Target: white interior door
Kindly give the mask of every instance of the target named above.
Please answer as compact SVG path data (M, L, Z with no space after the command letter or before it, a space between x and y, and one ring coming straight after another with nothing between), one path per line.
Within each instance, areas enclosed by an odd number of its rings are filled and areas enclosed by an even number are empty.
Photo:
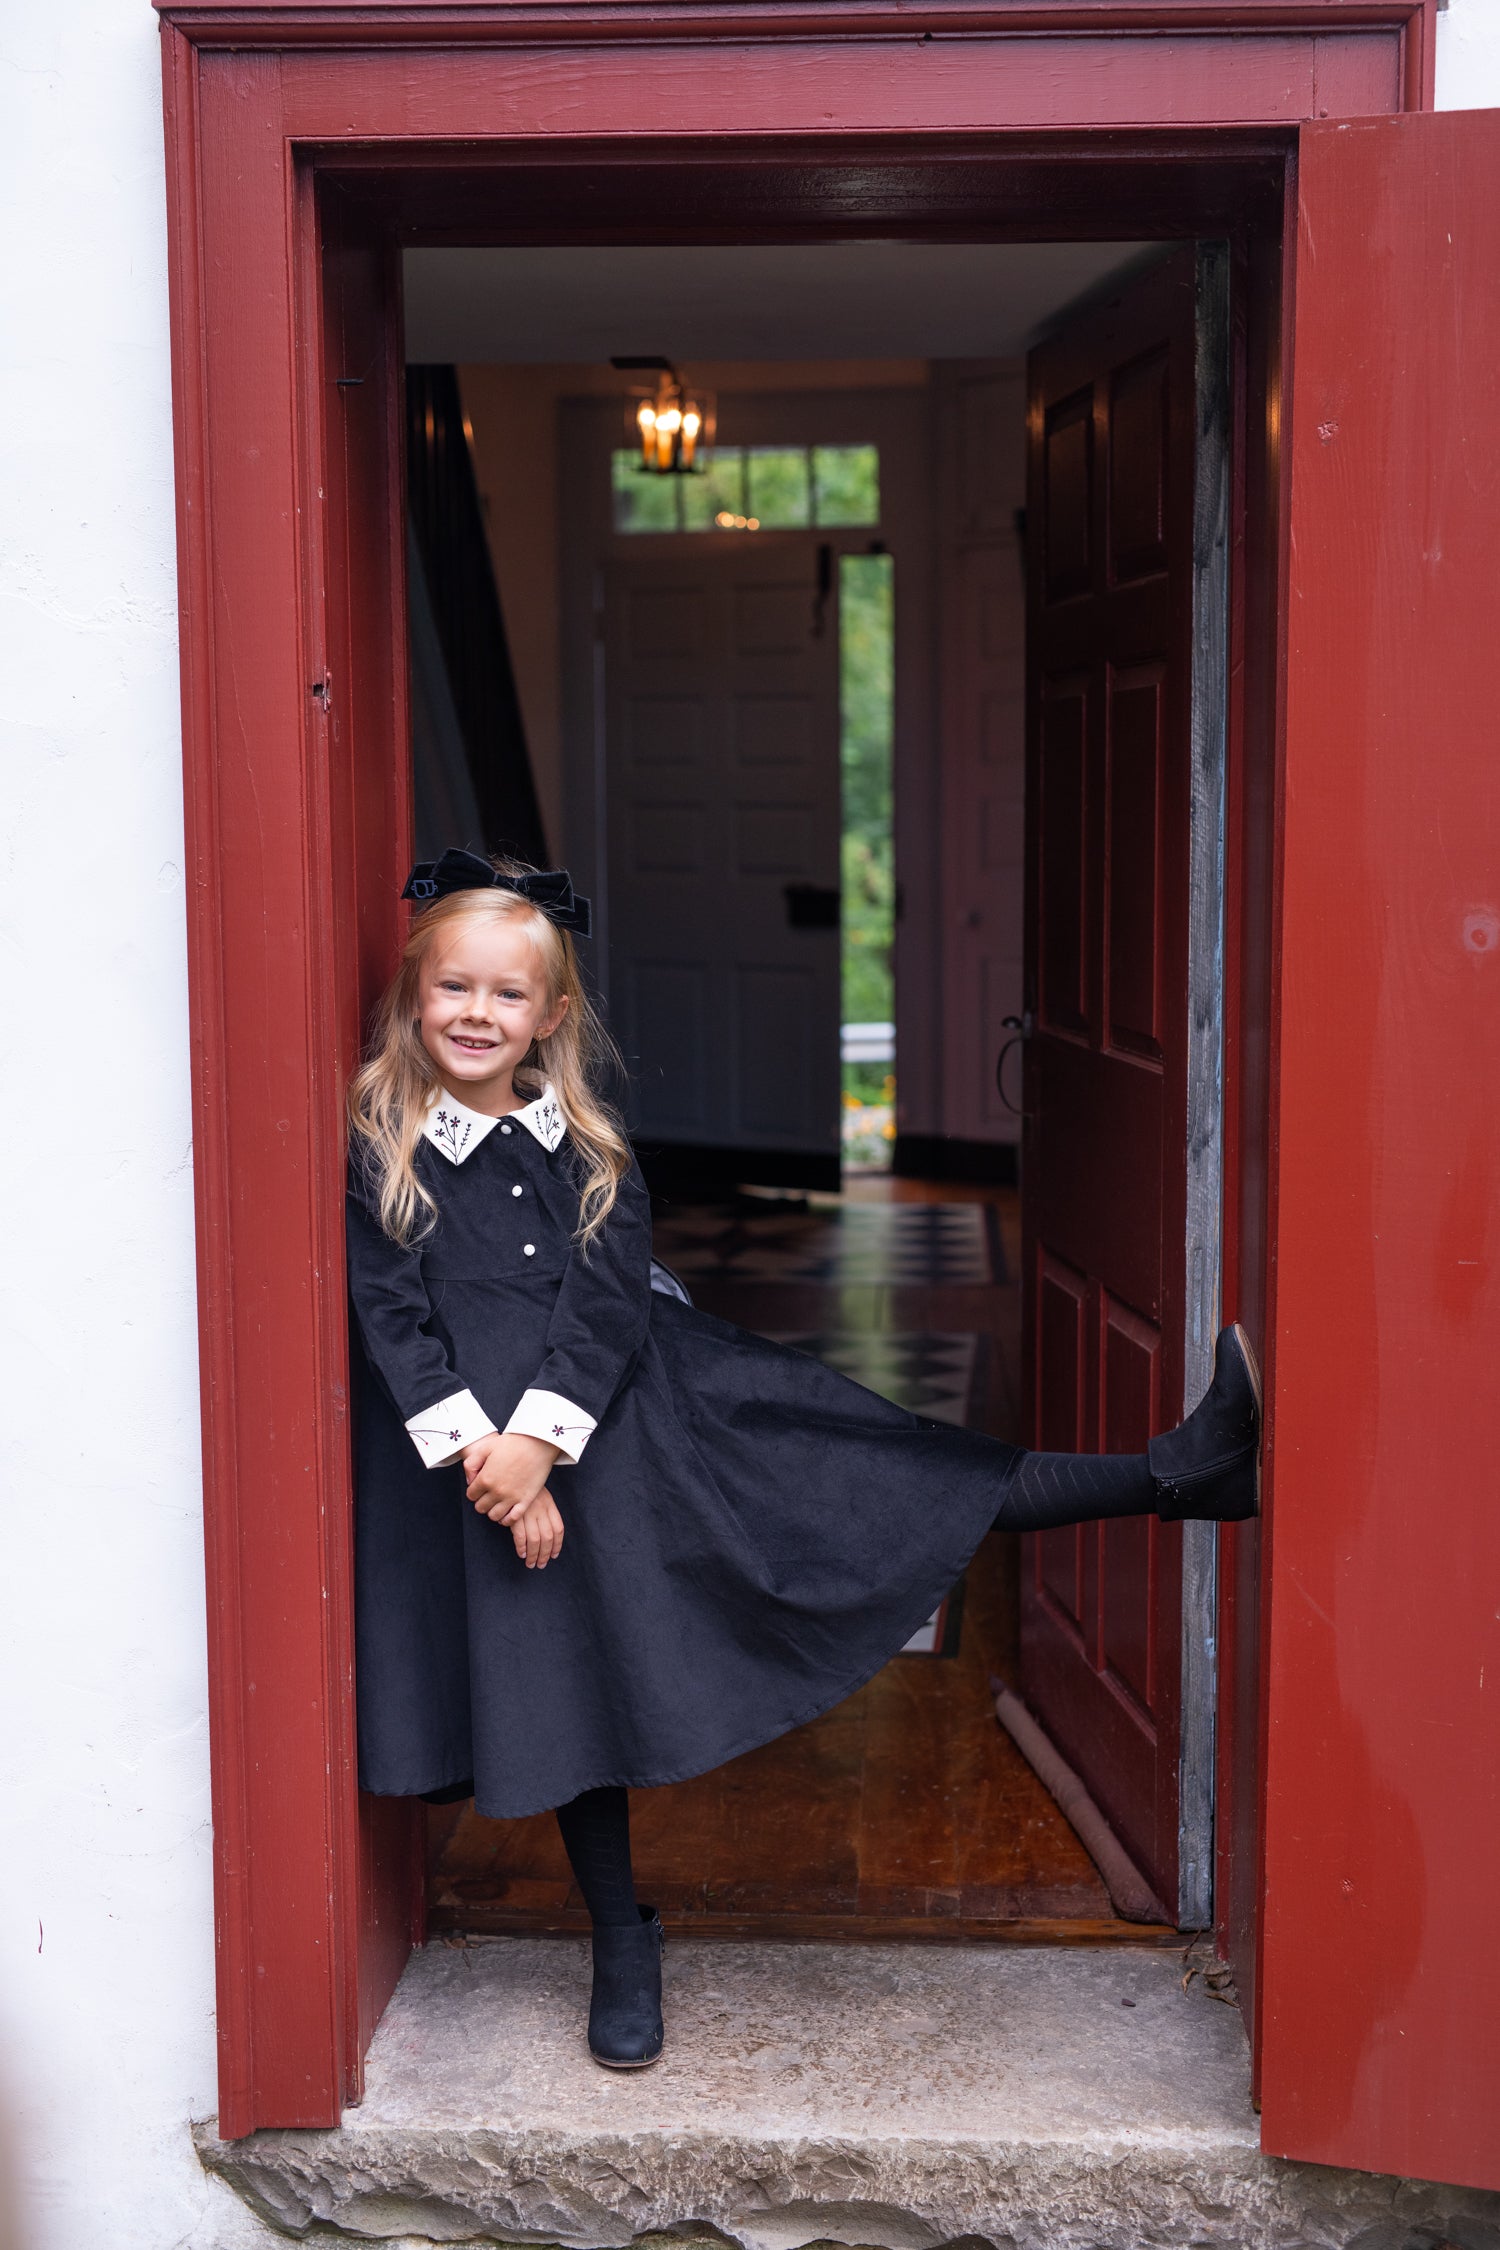
M836 1158L839 1145L840 936L837 899L840 853L838 610L835 556L813 540L710 540L686 540L678 553L614 561L605 572L605 711L610 980L614 1025L635 1082L633 1128L646 1142Z

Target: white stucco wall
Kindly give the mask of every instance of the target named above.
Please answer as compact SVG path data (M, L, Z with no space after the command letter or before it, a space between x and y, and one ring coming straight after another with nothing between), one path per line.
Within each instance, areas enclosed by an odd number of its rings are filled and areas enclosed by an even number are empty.
M4 945L6 1280L0 1302L5 1524L0 1586L0 1764L0 2103L27 2186L22 2240L33 2250L226 2250L262 2233L196 2168L185 2128L214 2107L212 1945L163 200L157 38L147 0L9 1L0 14L0 204L5 314L0 333L0 922ZM1444 106L1500 105L1500 0L1454 0L1440 24L1439 99Z
M1448 9L1438 18L1436 106L1440 109L1458 109L1500 107L1500 0L1449 0Z
M5 1524L0 1572L0 2094L26 2190L22 2241L38 2250L141 2249L239 2234L238 2206L201 2176L185 2122L214 2108L212 1937L163 182L158 38L145 0L10 1L0 11L0 302L0 906L7 1188L0 1311Z

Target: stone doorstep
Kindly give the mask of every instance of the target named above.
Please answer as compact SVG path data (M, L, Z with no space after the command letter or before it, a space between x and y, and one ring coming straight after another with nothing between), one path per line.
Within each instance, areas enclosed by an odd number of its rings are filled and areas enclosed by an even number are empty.
M229 2144L198 2128L200 2158L281 2233L402 2243L525 2243L605 2250L668 2235L674 2249L798 2250L816 2242L882 2250L1145 2250L1167 2245L1219 2250L1500 2250L1500 2196L1280 2161L1260 2155L1239 2013L1182 1982L1179 1956L1139 1950L669 1941L666 1959L667 2049L660 2064L643 2074L605 2073L587 2057L588 1948L583 1940L514 1938L456 1948L437 1943L413 1957L370 2049L365 2100L333 2131L266 2131Z

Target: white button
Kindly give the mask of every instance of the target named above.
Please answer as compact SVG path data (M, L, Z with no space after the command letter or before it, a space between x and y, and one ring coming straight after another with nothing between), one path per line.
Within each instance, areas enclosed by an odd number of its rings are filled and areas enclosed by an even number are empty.
M509 1135L513 1128L508 1124L502 1123L500 1129L502 1134Z
M519 1197L523 1194L523 1190L522 1186L518 1184L513 1186L512 1191L513 1197Z
M529 1243L524 1246L524 1254L529 1257L535 1254L535 1245Z

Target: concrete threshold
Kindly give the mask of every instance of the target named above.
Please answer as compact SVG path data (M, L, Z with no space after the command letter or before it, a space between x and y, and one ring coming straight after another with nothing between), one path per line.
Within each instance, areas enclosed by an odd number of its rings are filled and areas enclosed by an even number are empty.
M589 1952L582 1940L511 1938L463 1947L435 1944L413 1958L370 2049L365 2100L333 2131L266 2131L231 2144L200 2128L201 2157L279 2231L406 2243L542 2243L607 2250L653 2235L774 2250L829 2242L885 2250L991 2245L997 2250L1140 2250L1160 2244L1274 2250L1500 2250L1500 2197L1272 2160L1260 2155L1239 2013L1183 1981L1175 1953L970 1946L733 1944L670 1939L666 1959L667 2050L650 2072L606 2073L586 2053Z

